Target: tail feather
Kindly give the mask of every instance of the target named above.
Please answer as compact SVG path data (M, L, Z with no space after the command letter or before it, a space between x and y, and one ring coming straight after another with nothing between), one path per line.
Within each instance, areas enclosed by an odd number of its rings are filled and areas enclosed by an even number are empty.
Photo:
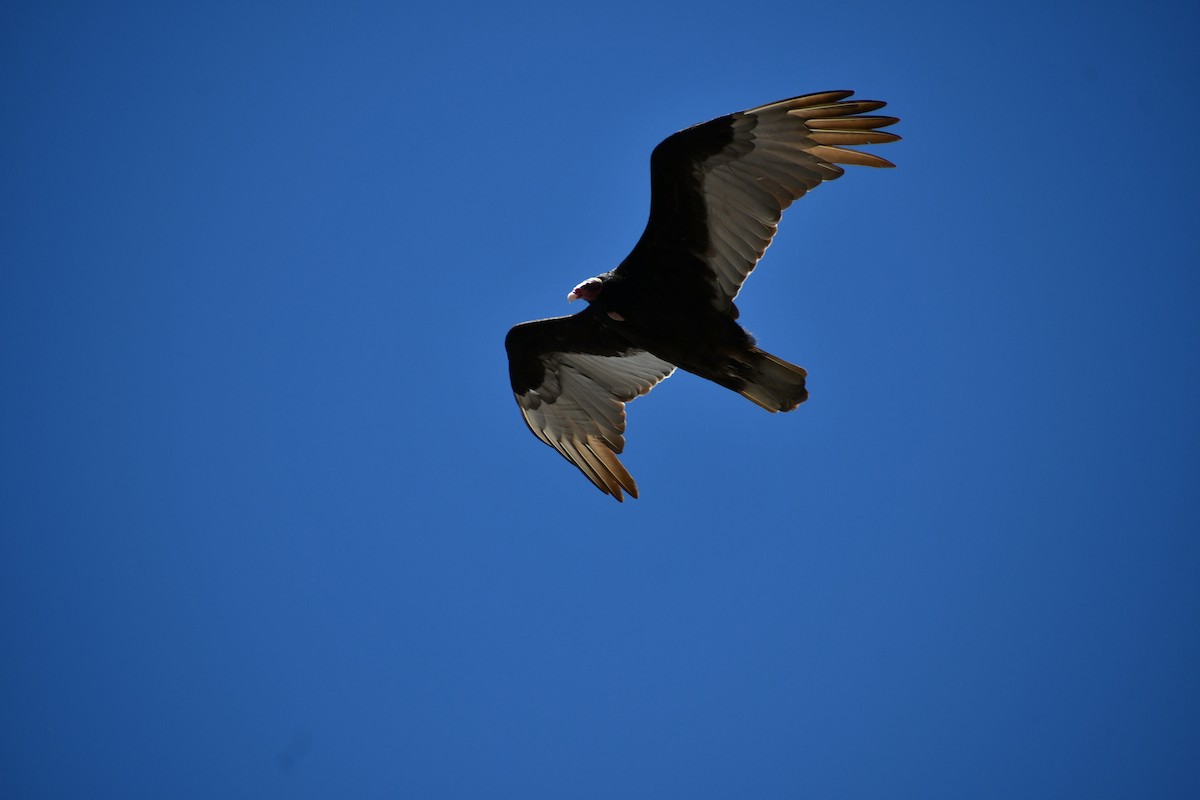
M748 353L749 358L745 362L744 384L737 388L738 392L761 407L772 412L785 412L793 410L809 397L805 385L806 372L803 368L785 361L754 347Z

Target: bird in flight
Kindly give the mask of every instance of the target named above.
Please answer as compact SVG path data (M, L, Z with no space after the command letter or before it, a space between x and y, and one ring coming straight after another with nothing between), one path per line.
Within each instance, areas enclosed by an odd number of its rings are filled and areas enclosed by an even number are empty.
M577 314L518 324L506 334L511 387L524 419L535 435L570 461L600 490L623 502L623 491L637 498L637 485L617 457L624 448L625 404L648 391L679 368L729 388L770 412L791 411L807 399L804 369L761 350L739 323L734 298L772 240L784 209L819 184L842 176L841 164L881 167L895 166L879 156L845 147L895 142L899 136L878 129L897 123L895 117L870 115L886 103L870 100L851 100L852 91L829 91L791 98L725 116L680 131L661 142L651 155L651 198L649 220L636 246L618 268L581 282L567 296L568 302L582 297L589 305Z

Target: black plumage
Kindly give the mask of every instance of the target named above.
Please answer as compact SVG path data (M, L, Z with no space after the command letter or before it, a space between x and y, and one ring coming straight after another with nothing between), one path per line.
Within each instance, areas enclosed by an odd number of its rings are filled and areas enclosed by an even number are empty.
M647 226L632 252L616 269L578 284L567 299L587 299L589 306L576 315L525 323L511 328L506 339L512 387L525 420L536 435L578 467L598 488L622 501L624 491L637 497L636 484L616 456L624 447L625 403L648 391L678 367L736 391L771 412L793 410L808 397L804 369L760 350L739 323L734 298L770 243L784 209L819 183L842 176L841 163L886 168L894 165L878 156L843 147L891 142L900 137L877 129L897 123L894 117L868 115L885 103L847 100L853 92L837 91L801 96L721 117L672 135L657 146L651 156L651 207Z

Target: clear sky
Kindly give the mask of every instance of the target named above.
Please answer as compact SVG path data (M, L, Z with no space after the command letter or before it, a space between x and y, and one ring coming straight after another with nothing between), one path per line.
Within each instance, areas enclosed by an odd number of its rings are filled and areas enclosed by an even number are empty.
M1197 209L1200 66L1195 9L1184 3L714 3L593 4L6 3L0 15L0 376L0 794L7 798L1180 798L1200 795L1200 242ZM855 169L797 203L738 303L764 348L809 369L812 399L793 414L771 415L725 389L680 373L631 406L625 460L643 496L617 505L528 432L509 391L502 337L513 323L565 313L568 289L621 261L645 224L650 149L677 128L793 94L844 88L887 101L905 141L877 148L898 170Z

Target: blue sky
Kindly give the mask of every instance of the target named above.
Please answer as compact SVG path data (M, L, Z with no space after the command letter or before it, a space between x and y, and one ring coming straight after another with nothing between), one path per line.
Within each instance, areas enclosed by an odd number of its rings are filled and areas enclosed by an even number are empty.
M591 7L370 4L7 4L1 13L0 464L0 790L11 798L1195 797L1200 791L1200 586L1200 246L1194 230L1199 169L1188 139L1200 122L1194 12L1182 4L899 4L868 1L853 6L620 3ZM729 391L680 373L631 406L625 460L643 497L617 505L526 431L508 388L502 336L513 323L567 312L566 291L623 259L646 221L649 150L668 133L712 117L798 93L844 88L887 101L905 141L878 149L898 170L855 170L797 203L738 303L764 348L809 369L812 399L793 414L769 415Z

